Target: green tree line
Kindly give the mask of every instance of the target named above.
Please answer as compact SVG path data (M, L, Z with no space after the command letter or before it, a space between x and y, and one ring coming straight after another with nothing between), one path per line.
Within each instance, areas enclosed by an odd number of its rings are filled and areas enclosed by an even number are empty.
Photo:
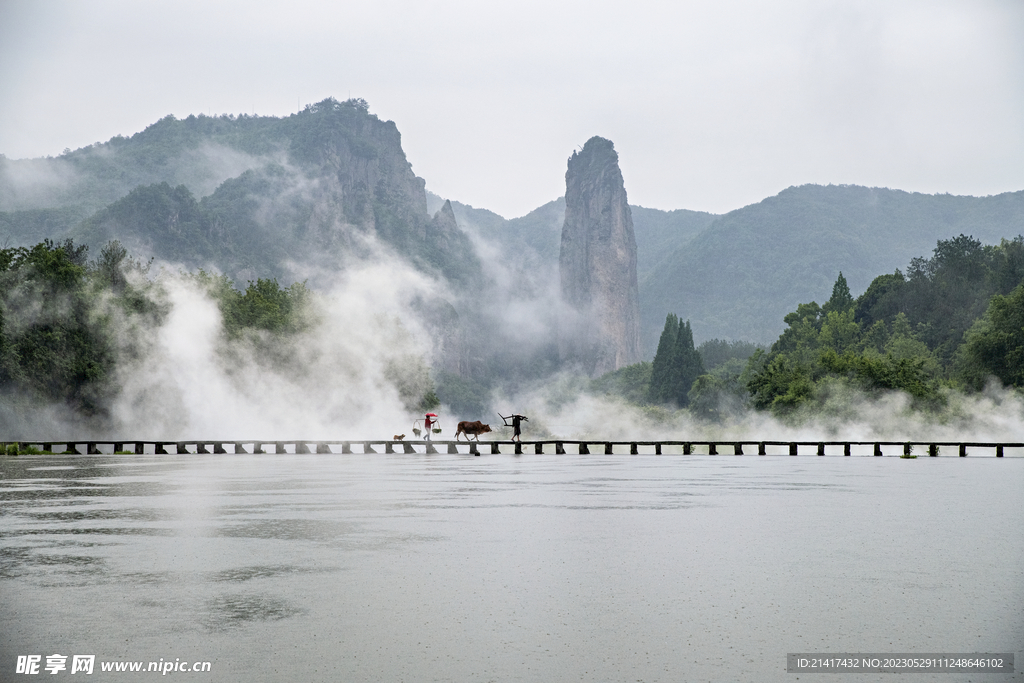
M1024 236L986 247L973 237L962 235L938 242L930 258L913 258L906 271L877 276L863 294L854 298L843 274L839 273L826 303L805 302L784 317L787 327L768 350L747 343L712 340L694 349L690 325L669 314L653 363L626 367L592 383L594 391L619 395L634 403L684 408L701 417L715 420L731 409L747 406L785 416L799 409L820 409L836 391L849 387L871 395L895 390L909 394L915 407L926 410L943 406L949 390L978 391L994 378L1005 387L1024 388Z

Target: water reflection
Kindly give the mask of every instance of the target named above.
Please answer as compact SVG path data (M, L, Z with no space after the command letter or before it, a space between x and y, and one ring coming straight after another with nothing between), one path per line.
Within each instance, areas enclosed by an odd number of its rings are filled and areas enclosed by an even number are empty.
M302 610L273 595L263 594L225 594L207 601L201 621L206 628L212 631L220 631L243 627L247 622L268 621L277 621L301 614Z

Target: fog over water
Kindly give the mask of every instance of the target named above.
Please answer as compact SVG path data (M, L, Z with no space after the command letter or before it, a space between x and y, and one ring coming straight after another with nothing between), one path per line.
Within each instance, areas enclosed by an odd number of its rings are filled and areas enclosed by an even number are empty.
M343 680L502 680L787 681L786 652L1017 652L1024 652L1024 459L655 456L351 455L24 456L0 458L0 613L0 670L10 676L17 655L93 654L102 661L211 661L212 671L189 679L218 681ZM1019 680L1017 675L955 677L959 680ZM843 680L898 680L891 675L856 675ZM917 674L913 681L952 680L948 675ZM147 675L117 674L117 680L143 680Z

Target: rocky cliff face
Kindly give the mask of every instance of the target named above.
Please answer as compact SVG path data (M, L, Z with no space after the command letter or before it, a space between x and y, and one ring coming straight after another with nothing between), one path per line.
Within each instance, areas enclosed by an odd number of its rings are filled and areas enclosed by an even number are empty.
M593 377L640 361L639 306L634 228L616 152L611 141L595 136L569 158L566 176L566 213L562 231L559 261L563 310L559 332L559 353L563 363L575 363Z

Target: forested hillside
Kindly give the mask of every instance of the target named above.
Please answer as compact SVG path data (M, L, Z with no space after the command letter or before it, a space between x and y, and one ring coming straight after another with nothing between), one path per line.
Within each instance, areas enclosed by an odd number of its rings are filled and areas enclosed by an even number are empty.
M636 404L686 408L696 417L717 421L741 414L748 408L769 411L780 417L824 415L840 416L853 410L858 398L899 391L911 398L911 409L928 412L943 411L952 392L972 393L992 382L1019 390L1024 389L1024 236L990 246L966 235L939 241L930 258L914 257L905 270L877 276L863 294L853 297L846 277L840 272L825 303L802 302L782 318L785 329L768 350L746 343L711 339L695 347L690 322L668 314L654 361L627 367L594 381L591 391L616 395Z

